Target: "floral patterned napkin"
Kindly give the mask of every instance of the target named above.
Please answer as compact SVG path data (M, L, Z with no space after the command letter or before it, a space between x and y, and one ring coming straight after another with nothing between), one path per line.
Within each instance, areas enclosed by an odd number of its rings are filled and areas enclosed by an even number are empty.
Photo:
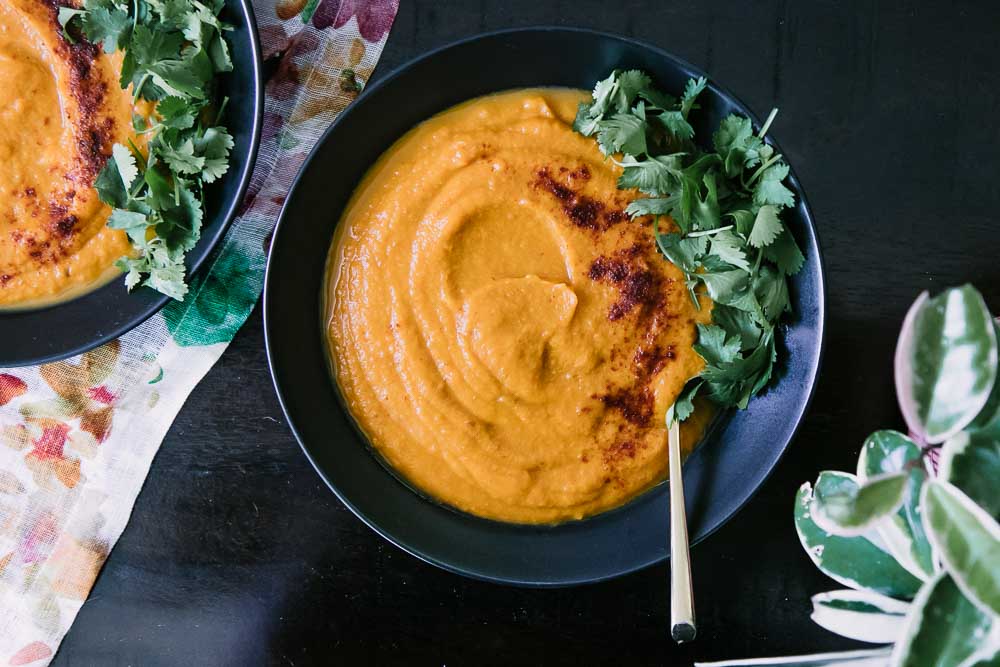
M106 558L125 527L152 460L164 436L190 392L221 355L254 306L261 291L269 235L295 174L322 132L354 98L375 67L398 8L398 0L254 0L265 60L275 68L267 84L263 134L259 157L243 209L210 262L193 283L185 302L172 304L123 338L76 358L32 368L0 369L0 665L43 665L49 662L86 598Z

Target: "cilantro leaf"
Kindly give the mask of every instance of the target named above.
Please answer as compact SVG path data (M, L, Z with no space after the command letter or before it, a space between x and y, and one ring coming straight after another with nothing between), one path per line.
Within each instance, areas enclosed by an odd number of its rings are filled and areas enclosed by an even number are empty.
M753 195L753 199L756 204L763 205L769 204L777 206L788 207L794 206L794 194L781 182L788 176L789 166L783 163L776 163L764 171L760 177Z
M789 295L786 278L782 272L768 265L763 265L755 277L753 284L753 290L756 298L770 323L775 323L783 313L790 310Z
M112 212L107 222L107 226L112 229L119 229L125 231L133 243L140 244L146 240L146 235L149 224L148 218L145 214L116 208Z
M769 204L761 207L756 216L748 240L751 246L758 248L770 245L781 232L783 227L778 217L778 209L773 205Z
M658 249L666 258L686 272L691 273L695 272L699 264L700 257L705 253L708 240L704 237L690 237L684 238L680 233L671 233L661 234L657 233L655 237Z
M85 16L87 12L81 9L75 9L71 7L60 7L57 15L57 19L62 29L62 33L65 40L71 44L75 43L76 41L69 31L69 24L74 19L81 16Z
M689 79L685 87L680 103L680 111L685 119L692 109L696 107L696 99L707 86L707 81L705 77L701 77L697 79Z
M694 130L687 120L680 111L672 110L653 116L666 131L675 137L681 140L691 140L694 136Z
M203 170L205 161L204 157L195 155L193 140L188 139L183 142L175 145L166 144L157 146L156 150L158 155L163 158L172 171L179 174L198 174Z
M763 330L756 319L749 312L722 304L714 304L712 311L713 322L727 331L738 336L743 350L754 349L760 342Z
M727 230L718 233L711 236L711 253L723 261L731 265L748 272L750 271L750 265L747 259L747 255L742 246L742 241L732 232Z
M709 171L702 178L704 196L702 196L702 190L693 179L689 179L694 196L692 201L690 214L696 230L707 230L716 229L721 226L721 217L715 175ZM686 177L689 171L685 171Z
M227 172L229 165L229 155L234 146L234 140L224 127L211 127L206 129L202 137L195 142L196 149L204 158L204 164L202 178L205 182L210 183L215 181Z
M136 59L137 63L143 66L148 66L163 60L179 57L181 47L184 41L184 37L182 33L171 31L157 30L140 23L134 30L133 39L128 49Z
M592 95L594 101L590 109L591 116L596 118L602 116L610 107L613 101L613 96L617 93L618 87L616 79L618 75L617 69L607 78L596 83Z
M687 383L674 404L674 418L679 421L685 421L694 411L694 399L704 382L699 380L692 380Z
M751 121L747 118L732 114L724 119L713 135L713 145L723 161L726 173L731 179L739 176L744 168L751 167L760 162L760 151L764 145L762 140L753 134Z
M776 238L773 243L763 249L765 258L775 263L780 270L789 275L794 275L798 273L804 263L805 259L795 240L786 227Z
M645 73L639 70L628 70L620 74L617 79L618 89L618 100L619 111L625 111L632 106L633 102L642 91L649 89L652 83L650 77Z
M657 109L662 110L670 110L677 106L678 102L676 98L655 88L648 87L639 91L638 96Z
M731 153L742 148L746 139L752 135L752 127L750 119L730 113L721 123L713 135L713 144L717 153L725 159Z
M198 18L192 5L191 0L146 0L152 9L159 16L159 21L164 27L168 27L174 29L182 29L187 26L192 18Z
M138 175L135 157L127 147L121 144L114 144L112 148L112 156L123 184L126 191L130 189Z
M163 220L156 228L157 235L164 240L165 246L172 251L186 251L193 248L200 236L200 232L203 216L201 201L189 187L181 183L177 187L177 205L164 209L161 213Z
M124 207L129 197L116 162L114 159L107 161L95 180L94 187L102 201L113 207Z
M749 283L732 294L724 301L724 305L728 305L748 313L754 321L763 326L767 323L767 318L756 294Z
M113 5L108 6L99 6L87 11L82 19L83 32L90 41L96 43L103 43L103 48L106 53L113 53L122 47L130 35L133 23L127 11Z
M653 157L640 162L628 154L620 164L624 169L618 180L618 187L624 189L635 188L645 193L653 195L665 195L674 190L682 177L682 154L673 154Z
M126 286L130 289L141 283L177 300L183 300L188 290L185 280L186 271L182 255L169 251L160 238L155 238L141 248L142 254L138 257L127 257L119 259L116 264L121 270L126 271ZM144 280L140 279L143 274L147 276Z
M182 129L188 129L194 126L197 113L197 109L186 100L180 97L167 97L159 101L156 107L156 112L162 119L162 123L167 127Z
M145 198L148 205L157 210L162 210L174 205L174 190L170 180L172 176L162 163L151 163L143 174L146 187Z
M598 135L598 142L602 152L606 155L622 152L632 155L640 155L646 153L645 120L630 114L616 114L601 123Z
M669 213L676 204L676 200L668 197L656 197L652 198L642 198L636 199L629 203L624 212L632 218L648 215L665 215Z
M694 346L695 351L708 363L714 365L731 362L737 359L741 351L741 342L738 337L728 333L721 326L697 324L698 341Z
M581 102L578 107L577 114L573 124L573 129L584 136L591 136L597 131L601 119L591 113L593 105Z
M737 234L747 239L752 230L755 220L755 216L750 210L742 208L736 208L725 213L724 215L731 218L734 222Z
M746 289L750 277L745 271L737 269L732 269L714 272L695 274L705 285L711 298L715 301L725 304L729 304L737 299Z
M759 390L771 375L774 358L774 347L773 336L769 333L764 336L765 341L744 357L738 357L734 360L717 364L708 364L700 375L707 383L710 395L714 394L717 400L745 409L755 387Z
M233 70L233 63L228 43L223 37L221 33L216 33L208 44L208 52L215 70L219 72L229 72Z
M204 61L209 57L200 51L201 57L197 56L184 60L163 60L151 65L147 69L153 83L168 94L176 96L197 99L204 99L207 93L206 88L207 84L206 73L211 77L211 66L209 62L207 70Z

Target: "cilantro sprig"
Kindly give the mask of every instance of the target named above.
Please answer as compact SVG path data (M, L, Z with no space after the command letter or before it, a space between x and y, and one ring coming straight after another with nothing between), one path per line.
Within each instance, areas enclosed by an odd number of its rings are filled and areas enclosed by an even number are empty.
M581 104L573 128L583 135L595 137L602 152L624 168L617 185L623 189L636 189L650 196L634 200L625 211L633 218L651 216L656 244L661 254L684 272L687 287L695 306L700 307L698 296L703 290L714 302L711 325L698 325L698 340L693 349L706 361L702 372L687 383L675 405L676 418L683 421L692 413L694 397L701 392L720 406L743 408L769 383L776 359L777 325L790 308L787 277L800 271L805 258L780 215L795 204L794 194L784 183L790 168L765 138L776 113L775 109L756 133L749 118L733 114L723 120L712 136L712 151L695 144L695 132L688 119L708 82L703 78L689 80L679 99L654 88L650 76L638 70L616 71L595 85L591 102ZM664 226L665 215L674 222L669 229Z
M199 240L204 212L204 185L216 181L227 172L234 139L219 122L226 102L216 107L214 79L218 73L232 71L233 65L224 33L233 28L218 19L225 0L85 0L81 8L62 7L58 15L68 40L81 33L89 42L102 43L105 53L124 52L120 83L123 90L131 86L134 100L156 103L150 115L133 114L133 132L145 139L145 152L129 140L128 145L114 144L112 155L94 183L101 200L114 208L107 226L125 231L135 251L133 256L120 258L116 265L126 272L125 283L129 291L141 283L180 301L186 293L184 256Z

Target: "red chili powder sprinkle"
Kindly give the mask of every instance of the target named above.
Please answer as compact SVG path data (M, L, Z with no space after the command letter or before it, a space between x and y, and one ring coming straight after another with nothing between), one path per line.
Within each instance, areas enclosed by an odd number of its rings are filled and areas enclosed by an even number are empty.
M628 218L626 214L623 210L617 209L615 210L610 210L605 213L605 218L609 224L617 224L623 222L625 222Z
M654 307L662 301L662 287L660 277L650 270L644 259L639 256L643 247L637 243L627 249L618 251L613 256L601 256L593 261L588 273L589 278L596 281L608 281L615 285L619 291L619 299L611 305L607 316L610 321L616 321L626 316L638 306L646 308Z
M654 406L654 396L648 385L644 384L640 386L611 390L600 398L603 404L609 408L618 410L627 421L637 426L643 427L648 426L652 417Z
M576 192L566 185L553 178L548 168L543 166L536 173L535 186L546 190L561 202L563 211L575 226L594 231L602 231L626 218L622 211L608 211L603 203L584 194ZM572 180L586 180L590 178L589 168L583 166L568 174Z
M55 232L60 236L64 238L68 237L73 234L75 226L78 221L77 215L69 215L53 221L52 226Z
M641 377L649 377L659 373L669 360L675 359L675 354L673 345L668 345L665 349L655 344L650 347L638 347L635 352L633 359L634 368L636 376Z
M605 464L609 465L617 462L625 458L634 459L637 453L642 447L644 443L634 440L625 440L614 444L603 452L603 460Z
M79 161L76 166L74 176L90 185L103 167L110 152L110 142L115 130L114 119L103 116L101 110L109 87L97 74L92 66L100 52L96 46L82 39L72 42L65 38L63 29L58 20L58 16L62 3L57 0L42 0L50 15L50 28L63 37L57 44L58 57L68 65L70 73L69 88L79 108L80 121L77 130L77 147Z

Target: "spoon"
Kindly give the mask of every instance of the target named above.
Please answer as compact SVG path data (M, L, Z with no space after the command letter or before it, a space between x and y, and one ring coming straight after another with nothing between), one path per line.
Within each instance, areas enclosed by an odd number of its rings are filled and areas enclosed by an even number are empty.
M678 420L674 419L674 410L672 405L667 413L668 433L670 515L671 589L671 635L675 642L680 643L692 641L696 635L693 591L681 464L680 428Z

